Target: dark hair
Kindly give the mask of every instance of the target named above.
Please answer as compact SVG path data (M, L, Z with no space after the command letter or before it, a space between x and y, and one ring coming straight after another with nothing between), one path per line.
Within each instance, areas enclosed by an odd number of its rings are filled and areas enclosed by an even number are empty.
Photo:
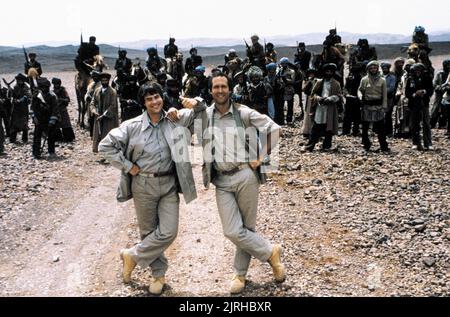
M57 78L53 78L52 80L52 84L54 85L58 84L61 85L62 83L61 79Z
M227 76L224 72L220 71L220 72L213 73L211 77L209 79L209 84L208 82L209 89L211 92L212 88L213 79L219 77L224 77L227 79L227 83L230 91L232 91L233 87L232 83L233 83L231 78Z
M145 96L149 95L153 95L158 94L163 98L163 90L160 84L156 83L151 83L145 85L140 88L139 96L140 102L141 100L141 105L145 105Z

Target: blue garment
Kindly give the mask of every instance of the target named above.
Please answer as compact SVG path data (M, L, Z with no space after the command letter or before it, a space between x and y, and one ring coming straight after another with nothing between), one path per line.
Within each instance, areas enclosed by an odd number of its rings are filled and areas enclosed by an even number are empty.
M276 69L277 67L276 63L271 63L267 65L266 64L266 68L267 70Z
M273 99L271 96L269 99L268 97L268 114L271 119L274 119L275 117L275 108L274 104Z
M195 69L195 71L202 72L203 74L206 70L206 68L204 66L200 65L201 66L197 66Z
M392 96L395 94L396 90L396 86L397 80L396 76L392 73L387 74L389 75L384 76L384 77L386 81L387 92L388 96Z

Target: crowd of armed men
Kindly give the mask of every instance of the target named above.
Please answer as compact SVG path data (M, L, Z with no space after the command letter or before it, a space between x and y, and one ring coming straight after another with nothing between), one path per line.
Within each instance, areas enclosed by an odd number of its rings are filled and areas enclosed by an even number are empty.
M362 144L365 151L370 151L372 144L369 135L370 128L377 135L381 152L390 152L387 137L398 137L412 139L413 149L422 150L433 150L431 131L437 124L441 128L447 127L447 135L450 139L450 59L444 60L441 71L436 74L429 58L431 50L425 29L419 25L414 31L407 58L398 57L392 65L387 62L379 62L375 47L370 46L366 39L360 39L346 61L347 47L333 28L323 43L323 51L316 55L306 50L306 43L299 43L294 60L284 57L279 60L274 45L270 43L262 45L257 34L251 37L251 45L247 44L246 57L241 59L232 48L225 56L224 65L212 69L211 73L220 72L227 74L233 86L232 100L246 105L271 118L279 125L292 125L294 121L294 96L298 94L301 116L303 136L308 140L302 151L313 151L319 140L323 138L322 151L332 150L333 136L338 134L339 122L342 122L342 135L362 136ZM145 66L141 66L138 58L134 63L127 56L127 50L119 50L119 56L115 64L116 76L112 81L110 74L96 70L95 61L100 54L95 37L91 37L89 43L82 43L74 64L79 72L92 79L83 98L87 106L88 125L93 142L93 151L98 153L98 143L119 123L142 114L143 110L140 93L148 83L159 83L164 90L164 110L183 108L179 96L191 98L202 97L209 105L212 101L206 69L196 48L192 48L186 62L172 37L164 49L164 57L159 56L156 47L148 48ZM28 76L20 74L16 75L16 85L2 90L2 118L11 142L16 142L17 132L22 132L22 140L27 143L28 127L28 105L31 104L32 116L35 127L33 146L33 156L39 158L41 154L41 137L46 133L49 155L55 155L55 141L74 141L74 136L67 110L69 98L59 79L53 77L53 92L50 91L50 82L41 76L42 69L34 54L30 54L24 69ZM0 152L3 152L3 129L0 124ZM37 69L37 77L30 73L30 68ZM430 103L434 94L434 101L430 112ZM348 63L348 72L343 71ZM11 108L5 106L9 101Z
M0 87L0 155L5 155L4 150L5 137L8 137L11 143L18 144L17 138L20 133L23 145L28 143L29 126L30 116L34 126L32 152L35 159L41 158L41 154L46 142L50 159L56 157L55 150L56 142L74 142L75 136L67 108L70 102L70 98L64 86L63 88L61 79L57 78L48 79L41 76L43 72L41 65L36 59L36 53L31 53L27 54L24 49L26 61L24 67L25 74L19 73L11 83L2 78L5 87ZM11 86L15 81L15 86Z

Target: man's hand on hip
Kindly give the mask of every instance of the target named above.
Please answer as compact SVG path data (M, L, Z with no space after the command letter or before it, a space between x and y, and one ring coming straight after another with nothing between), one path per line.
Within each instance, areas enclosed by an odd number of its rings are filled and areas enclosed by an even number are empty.
M249 163L250 167L254 170L258 170L256 169L262 165L262 160L260 159L253 161Z
M137 165L133 165L132 169L129 172L130 175L135 176L139 174L140 173L140 169Z

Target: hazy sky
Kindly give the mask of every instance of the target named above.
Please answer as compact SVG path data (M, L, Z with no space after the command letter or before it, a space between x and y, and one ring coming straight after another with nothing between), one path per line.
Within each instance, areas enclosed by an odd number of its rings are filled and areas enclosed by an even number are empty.
M207 37L219 38L234 37L238 38L247 37L256 32L262 36L281 35L291 35L314 32L325 32L337 22L338 30L356 33L376 33L383 32L403 34L411 34L415 25L423 25L430 31L437 31L450 28L449 16L450 0L367 0L372 4L366 4L361 0L282 1L208 0L165 0L161 1L127 0L118 1L94 0L67 0L63 1L47 0L22 1L14 0L2 3L0 14L0 22L2 26L0 34L0 45L20 45L27 43L50 41L78 41L81 28L86 40L90 34L96 35L99 43L125 42L146 39L164 39L171 35L178 38ZM430 10L426 10L425 4L433 5Z

